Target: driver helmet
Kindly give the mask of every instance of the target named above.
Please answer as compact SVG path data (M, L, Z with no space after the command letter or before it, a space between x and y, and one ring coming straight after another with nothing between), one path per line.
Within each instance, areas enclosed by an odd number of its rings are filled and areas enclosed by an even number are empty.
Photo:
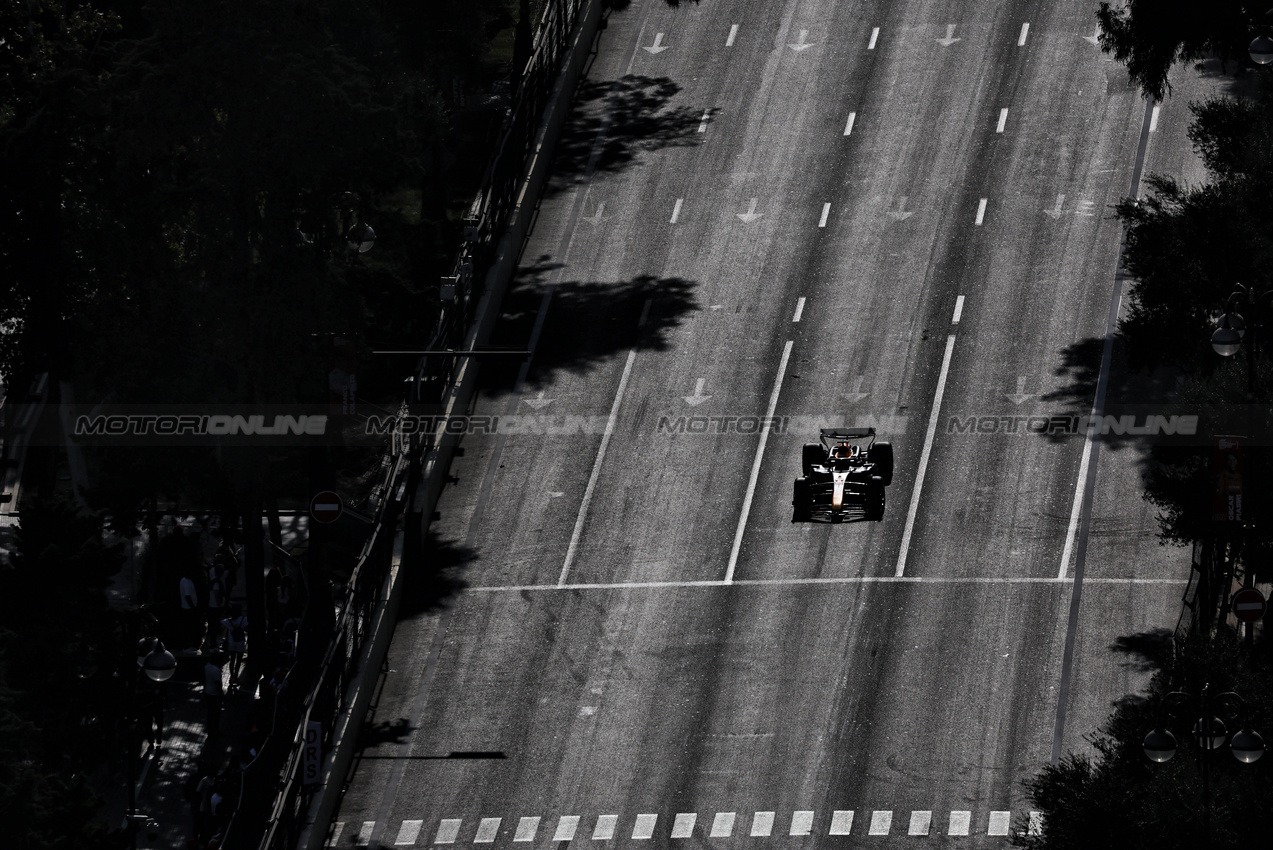
M837 445L832 455L838 459L843 459L852 458L856 453L856 446L846 443L842 443Z

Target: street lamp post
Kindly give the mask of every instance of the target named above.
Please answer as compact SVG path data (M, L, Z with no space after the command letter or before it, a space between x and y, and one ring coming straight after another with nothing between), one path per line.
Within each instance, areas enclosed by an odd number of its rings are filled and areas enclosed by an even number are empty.
M1238 761L1248 764L1255 762L1264 754L1265 745L1261 736L1251 728L1245 717L1245 703L1237 693L1229 692L1211 695L1208 682L1196 698L1183 691L1170 692L1164 696L1161 707L1165 716L1178 718L1175 708L1183 704L1196 703L1197 715L1191 730L1198 747L1198 757L1203 779L1203 821L1206 846L1210 846L1210 754L1223 748L1227 740L1230 751ZM1143 742L1143 749L1147 758L1156 763L1164 763L1174 757L1177 747L1176 737L1164 723L1147 734ZM1224 720L1215 714L1218 709L1231 720L1239 716L1243 719L1242 728L1230 738Z
M137 649L137 670L132 672L130 690L131 717L129 724L129 800L128 829L132 850L137 850L137 837L142 827L152 822L150 816L137 812L136 787L136 768L138 739L137 735L136 688L142 671L152 683L161 683L171 678L176 668L176 660L172 653L165 649L162 642L155 638L147 637L139 641Z
M1248 377L1248 391L1253 397L1256 392L1256 357L1259 346L1258 331L1260 324L1260 311L1266 307L1273 296L1273 289L1260 293L1238 282L1235 290L1225 301L1211 337L1211 344L1216 353L1224 357L1232 357L1245 343ZM1240 307L1245 308L1249 319L1235 311Z

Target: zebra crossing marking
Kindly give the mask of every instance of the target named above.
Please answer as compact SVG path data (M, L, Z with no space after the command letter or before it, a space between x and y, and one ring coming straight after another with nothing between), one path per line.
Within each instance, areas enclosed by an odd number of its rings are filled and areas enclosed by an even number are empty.
M537 816L521 816L511 839L514 843L534 843L545 818ZM673 816L669 834L672 839L691 839L698 822L698 812L680 812ZM1011 836L1012 811L994 810L989 812L984 835L994 837ZM738 812L715 812L707 838L733 838ZM635 816L631 838L636 841L654 839L659 819L658 813L643 813ZM421 819L407 819L400 822L394 846L413 846L418 843L425 821ZM583 817L577 815L560 815L551 840L555 843L574 841ZM928 836L932 834L934 812L930 810L911 810L907 831L908 836ZM472 844L491 844L497 841L503 817L486 817L479 820ZM463 818L440 819L432 845L457 844ZM792 811L788 836L801 837L812 835L816 813L811 810ZM615 814L597 815L591 837L594 842L614 840L620 815ZM772 837L777 813L772 811L755 811L752 816L749 837ZM871 810L867 835L888 837L892 829L894 810ZM849 836L852 832L855 816L854 810L833 810L827 834L833 836ZM949 811L947 836L967 836L972 834L972 811ZM353 839L354 847L367 847L376 828L376 821L363 821ZM1027 835L1042 836L1044 827L1042 812L1028 810ZM327 848L336 847L344 833L345 822L332 823Z

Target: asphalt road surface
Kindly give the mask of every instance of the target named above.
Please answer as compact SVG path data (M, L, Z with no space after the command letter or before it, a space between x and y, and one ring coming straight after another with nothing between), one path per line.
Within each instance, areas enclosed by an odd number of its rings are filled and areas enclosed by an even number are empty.
M1111 367L1104 340L1123 285L1116 275L1122 229L1110 210L1150 170L1194 177L1183 94L1154 111L1095 44L1095 2L708 0L695 4L640 0L611 14L584 82L496 341L535 350L526 369L489 367L475 414L499 425L466 438L428 542L427 561L397 630L374 713L333 830L333 846L838 847L1006 847L1010 831L1035 828L1023 782L1065 751L1081 751L1114 702L1145 686L1151 647L1177 624L1189 553L1159 547L1137 475L1145 449L1134 440L1091 440L1064 423L1116 403L1138 380ZM872 425L897 448L897 470L882 523L793 524L790 495L802 448L822 425ZM464 587L430 609L426 598L448 582Z

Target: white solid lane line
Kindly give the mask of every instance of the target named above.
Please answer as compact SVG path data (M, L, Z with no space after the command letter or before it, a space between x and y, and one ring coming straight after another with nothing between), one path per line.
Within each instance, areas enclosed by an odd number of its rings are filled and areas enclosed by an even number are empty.
M673 211L669 223L673 224L677 223L683 202L683 198L678 198L675 202Z
M1073 578L1019 577L928 577L906 576L851 576L828 578L756 579L738 579L728 583L723 580L703 580L591 583L583 583L560 585L509 585L468 587L466 591L490 593L504 592L597 590L602 591L622 590L704 588L755 586L772 586L776 587L813 585L884 584L1025 585L1050 585L1072 583ZM1146 585L1186 585L1189 579L1163 578L1085 578L1083 583L1133 586Z
M739 29L739 24L732 24L726 43L725 47L732 47Z
M856 114L855 112L851 112L848 117L843 135L848 136L851 134L855 120Z
M916 479L906 519L895 573L896 577L903 576L915 520L920 499L922 486L936 431L943 397L956 337L952 334L948 337L935 396L917 470Z
M871 50L875 49L880 29L879 27L874 27L872 31L869 43L867 49Z
M558 582L559 586L563 585L574 561L590 504L594 494L605 454L616 424L618 411L623 398L632 369L636 353L635 347L629 353L609 416L592 472L588 481Z
M1002 108L1000 112L996 133L1003 133L1005 128L1008 114L1008 108Z
M766 447L770 431L770 423L773 419L794 340L788 340L785 344L765 417L761 426L760 440L752 467L744 501L730 555L725 578L725 584L732 583L750 510L753 500L764 452Z
M827 202L823 206L818 226L820 228L825 228L831 207L831 203Z
M1030 24L1026 21L1022 26L1018 42L1017 41L1018 46L1024 46L1026 43Z
M965 296L959 295L957 298L952 319L952 324L957 324L960 322L965 301Z
M976 216L975 223L978 227L983 224L987 203L987 198L981 198L979 204Z
M800 322L803 310L806 302L806 298L802 296L798 300L794 315L792 321L794 323Z

